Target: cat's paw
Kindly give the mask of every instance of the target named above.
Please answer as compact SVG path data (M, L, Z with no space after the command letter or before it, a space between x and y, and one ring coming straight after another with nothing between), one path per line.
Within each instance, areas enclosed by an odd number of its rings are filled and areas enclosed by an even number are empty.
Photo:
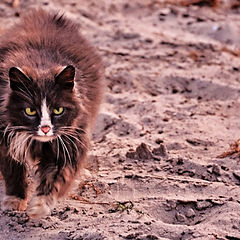
M46 196L36 196L30 201L29 205L27 209L27 213L30 218L40 218L44 217L48 215L50 215L51 211L51 205L48 197Z
M5 196L2 202L1 207L1 208L3 211L8 210L13 210L24 211L26 209L27 205L27 199L21 199L14 196Z

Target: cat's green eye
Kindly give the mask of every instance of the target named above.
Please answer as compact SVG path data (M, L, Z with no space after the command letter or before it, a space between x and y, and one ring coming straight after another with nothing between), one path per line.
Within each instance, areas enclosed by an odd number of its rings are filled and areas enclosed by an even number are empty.
M55 108L53 111L53 112L55 115L59 115L62 114L64 109L62 108L64 107L57 107L59 108Z
M32 116L36 115L36 110L35 110L31 108L26 108L25 111L26 114L30 116Z

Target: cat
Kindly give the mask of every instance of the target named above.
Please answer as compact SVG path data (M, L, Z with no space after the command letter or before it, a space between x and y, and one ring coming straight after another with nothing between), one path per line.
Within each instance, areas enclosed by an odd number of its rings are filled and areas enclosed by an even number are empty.
M32 218L40 218L50 214L59 199L68 192L83 165L89 146L89 139L103 94L104 84L104 68L101 58L93 47L79 32L79 26L60 13L48 12L42 9L37 9L26 15L21 22L15 25L0 37L0 168L5 184L6 193L1 205L2 210L26 210L28 215ZM33 167L37 186L28 204L28 178L29 166Z

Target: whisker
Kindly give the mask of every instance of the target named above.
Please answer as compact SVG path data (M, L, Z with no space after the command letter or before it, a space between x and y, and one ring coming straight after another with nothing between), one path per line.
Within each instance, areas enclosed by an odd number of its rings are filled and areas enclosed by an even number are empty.
M77 145L75 143L70 137L71 136L66 135L68 134L66 132L64 135L69 141L70 139L70 141L74 146L77 152L78 148Z
M77 132L75 131L78 130L83 133L87 133L86 132L83 128L77 127L68 126L64 126L59 129L62 130L60 129L65 130L69 130L73 132Z
M64 147L66 150L66 152L68 156L70 163L71 165L72 163L72 162L69 151L65 143L64 144L64 140L61 138L62 139L62 143Z
M56 140L57 144L57 162L59 158L59 140L57 136Z
M69 151L65 143L64 142L64 141L60 135L59 138L59 139L62 145L64 153L65 159L65 164L66 163L67 160L65 152L65 150L68 156L68 158L70 162L71 165L72 163L72 162ZM65 165L64 163L64 167Z
M76 136L75 137L76 133L72 132L65 132L61 131L59 132L63 135L68 134L68 136L72 137L74 139L83 147L87 149L87 145Z

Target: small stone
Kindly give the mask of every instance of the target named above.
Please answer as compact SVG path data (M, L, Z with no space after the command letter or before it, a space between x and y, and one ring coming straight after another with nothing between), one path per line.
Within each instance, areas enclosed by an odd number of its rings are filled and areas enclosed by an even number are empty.
M159 138L155 140L155 143L160 144L164 142L162 139Z
M148 147L145 143L141 143L136 149L136 151L135 151L131 149L126 153L126 157L132 159L147 160L151 159L155 159L155 158L151 152Z
M186 217L182 214L178 213L176 213L176 219L180 222L185 222L186 221Z
M75 208L73 209L73 213L78 214L79 212L79 210Z
M153 159L153 156L148 147L145 143L141 143L140 146L139 146L136 148L136 152L138 156L139 159Z
M196 215L194 210L192 208L188 208L190 209L187 209L186 213L186 217L190 218L195 216Z
M168 200L166 206L165 204L165 209L166 211L170 211L176 208L177 204L176 205L176 201L172 200Z
M136 33L123 33L122 35L124 39L129 40L135 39L140 37L140 34Z
M234 229L238 229L240 228L236 225L233 225L232 228Z
M112 91L115 93L121 93L121 89L120 86L115 85L114 87L113 85Z
M137 159L137 155L135 151L131 149L126 153L126 157L132 159Z
M164 157L168 157L167 149L165 145L163 144L159 144L161 145L157 148L154 148L152 152L153 154L159 156Z
M161 16L165 16L171 13L171 9L167 8L161 9L161 12L158 14Z
M196 208L198 210L205 210L207 208L212 206L211 202L205 201L197 201Z
M219 166L217 165L213 165L212 169L212 173L213 173L219 176L221 175L221 170Z
M211 203L213 203L215 205L222 205L226 202L224 200L220 199L211 199Z
M149 235L147 235L146 238L148 240L156 240L160 239L156 236L151 234ZM139 239L139 238L138 237L138 239ZM145 239L145 238L144 237L144 239Z

